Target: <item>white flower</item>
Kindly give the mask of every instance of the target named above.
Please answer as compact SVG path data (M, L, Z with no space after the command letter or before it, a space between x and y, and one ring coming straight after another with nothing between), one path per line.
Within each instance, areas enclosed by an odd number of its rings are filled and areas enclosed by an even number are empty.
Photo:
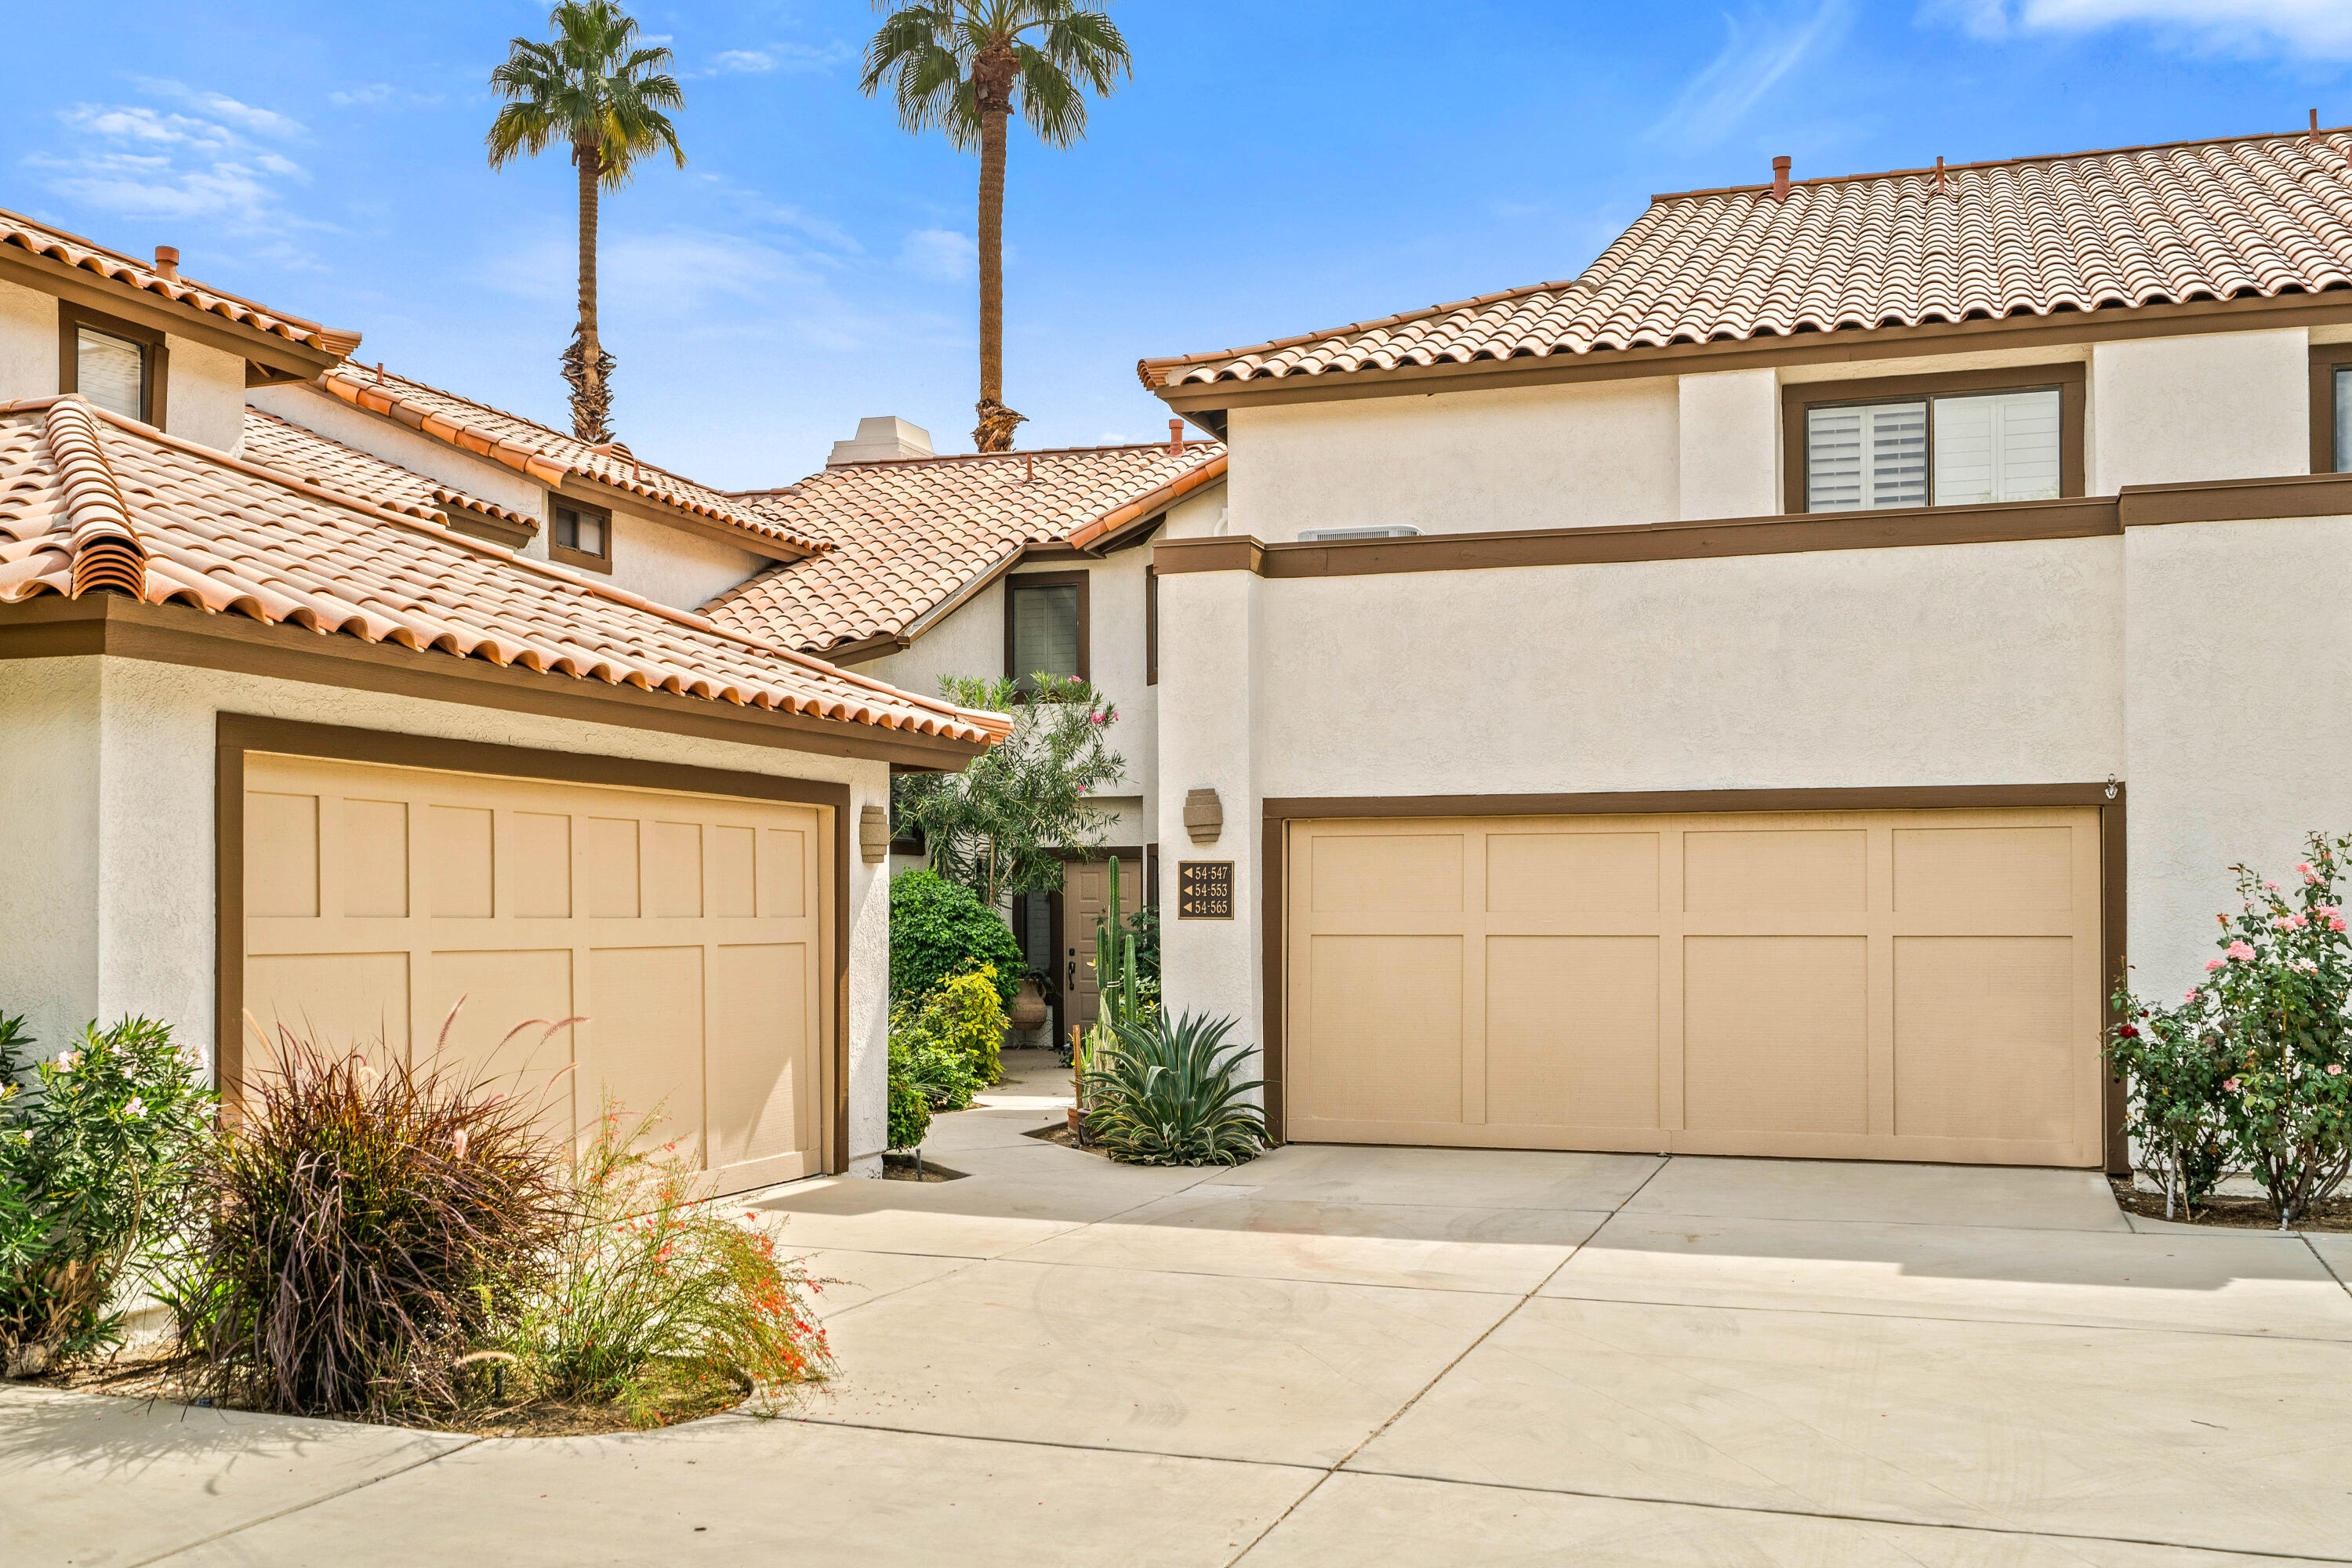
M69 1073L76 1070L80 1062L80 1052L69 1050L61 1054L57 1059L57 1065L59 1070Z

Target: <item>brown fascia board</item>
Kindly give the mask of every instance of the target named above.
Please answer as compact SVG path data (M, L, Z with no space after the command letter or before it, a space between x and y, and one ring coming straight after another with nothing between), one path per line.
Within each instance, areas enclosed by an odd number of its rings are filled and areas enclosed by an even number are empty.
M654 521L723 543L772 561L787 563L808 558L815 552L726 522L697 514L667 501L624 487L606 483L594 475L573 468L555 489L555 494L609 510L618 508L651 514Z
M2263 299L2197 301L1896 327L1853 328L1728 341L1407 366L1387 371L1297 373L1276 377L1166 384L1152 390L1171 409L1213 428L1222 427L1233 408L1590 382L1790 365L1864 362L1993 349L2039 349L2097 342L2352 323L2352 290L2331 289L2320 294L2294 293Z
M107 656L256 675L302 682L823 754L887 762L900 771L958 771L985 747L944 737L690 698L384 645L172 605L156 605L114 595L92 594L75 600L49 595L0 608L0 658Z
M528 521L519 522L467 507L446 501L440 504L444 522L454 531L520 552L540 532L537 525Z
M13 282L91 310L110 313L187 341L230 353L283 377L310 381L342 362L345 356L266 332L148 291L111 282L49 258L22 251L12 246L0 248L0 280Z

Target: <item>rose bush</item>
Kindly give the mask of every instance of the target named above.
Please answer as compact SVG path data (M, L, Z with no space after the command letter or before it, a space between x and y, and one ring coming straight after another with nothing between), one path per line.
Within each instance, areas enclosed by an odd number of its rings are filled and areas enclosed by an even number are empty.
M2240 910L2217 915L2220 954L2205 964L2206 977L2177 1005L2158 1008L2124 994L2110 1055L2131 1083L2132 1132L2145 1164L2153 1163L2193 1205L2219 1178L2221 1163L2248 1171L2261 1183L2283 1227L2336 1193L2352 1169L2352 937L2339 885L2352 838L2314 834L2290 888L2237 865Z

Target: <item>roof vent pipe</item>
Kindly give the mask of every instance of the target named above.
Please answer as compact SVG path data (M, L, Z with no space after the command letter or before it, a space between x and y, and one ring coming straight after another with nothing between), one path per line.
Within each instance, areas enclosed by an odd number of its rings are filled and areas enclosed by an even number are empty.
M1171 418L1169 422L1170 437L1169 451L1171 456L1180 458L1183 456L1185 446L1183 421L1180 418Z
M158 246L154 251L154 271L163 278L169 279L177 279L180 253L176 247L168 246Z
M1773 196L1776 201L1786 201L1790 190L1790 175L1792 161L1789 155L1779 155L1772 160L1774 174Z

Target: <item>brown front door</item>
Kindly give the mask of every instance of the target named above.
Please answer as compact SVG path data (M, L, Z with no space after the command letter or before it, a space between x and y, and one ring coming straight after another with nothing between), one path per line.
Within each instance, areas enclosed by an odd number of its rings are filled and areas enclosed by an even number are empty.
M1108 859L1074 862L1066 869L1063 895L1065 1026L1091 1028L1099 1012L1099 984L1094 970L1097 931L1108 910L1109 863ZM1139 862L1130 859L1119 868L1121 915L1131 914L1141 906L1145 882Z

